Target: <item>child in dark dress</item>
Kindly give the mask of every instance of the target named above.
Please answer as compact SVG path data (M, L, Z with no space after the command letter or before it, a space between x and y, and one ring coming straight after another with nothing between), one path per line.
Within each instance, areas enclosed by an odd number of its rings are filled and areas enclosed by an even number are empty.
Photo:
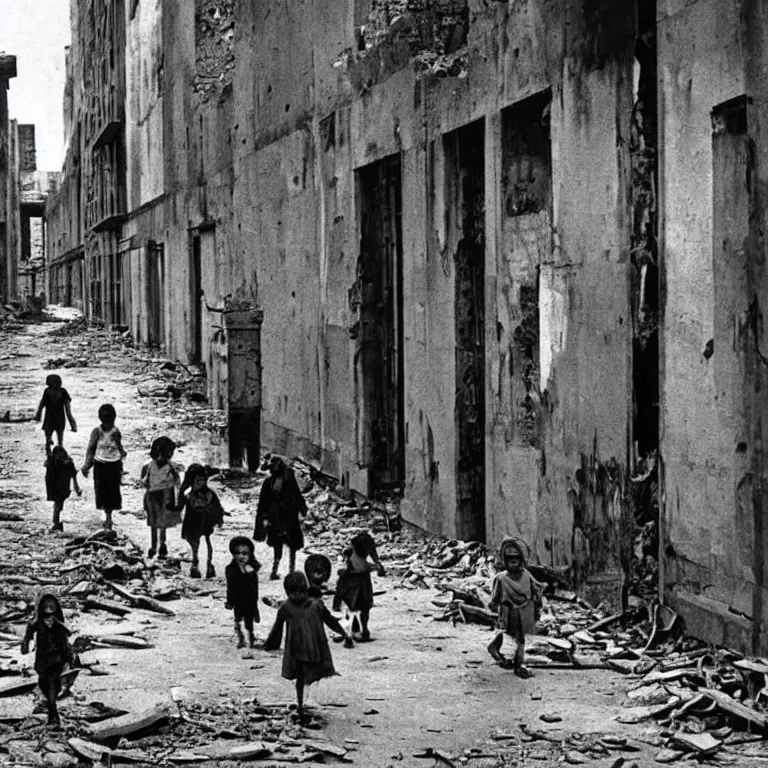
M304 571L309 584L308 597L322 600L324 594L326 583L331 576L332 566L331 561L324 555L317 553L313 553L306 558L304 566ZM354 641L350 638L346 638L345 643L345 647L350 648L354 647ZM340 642L345 639L342 635L334 638L334 642Z
M43 592L38 598L34 620L27 627L21 646L22 655L30 651L30 642L35 638L35 661L34 668L38 675L38 684L45 698L48 710L48 725L60 726L57 700L62 688L61 675L70 668L73 662L73 652L69 640L70 631L65 627L62 608L56 596L49 592Z
M77 470L72 460L62 446L55 446L46 462L46 483L47 499L53 502L53 522L52 531L62 531L63 527L60 518L65 500L71 495L71 485L73 485L78 496L82 495L76 476Z
M180 493L180 507L185 510L181 536L190 544L193 559L189 574L191 578L200 578L198 554L201 539L205 538L207 549L207 558L206 578L212 578L216 575L212 561L213 551L211 536L216 526L221 527L223 523L224 512L217 494L207 486L207 477L205 468L199 464L191 464L186 472ZM186 489L191 489L185 498L184 496Z
M258 586L258 573L261 564L255 559L253 542L245 536L236 536L230 541L229 549L233 556L232 562L225 569L227 587L226 608L234 610L235 630L239 648L245 647L245 640L241 625L243 621L249 636L250 647L255 647L256 643L253 631L253 624L261 622L258 604L259 593Z
M299 721L303 726L306 722L304 714L304 687L325 678L336 675L328 642L324 628L324 624L347 639L348 635L338 621L329 611L321 600L310 598L308 594L309 584L302 572L293 572L284 578L284 588L288 598L279 606L274 624L264 645L264 650L278 650L282 642L283 626L287 627L282 667L282 677L289 680L295 680Z
M63 388L61 377L57 374L49 374L46 379L46 386L35 415L35 420L40 421L44 409L45 415L42 425L46 441L46 456L50 455L53 443L52 436L56 433L59 447L63 445L63 434L65 427L65 417L69 422L72 433L78 430L70 408L71 399L66 389Z
M340 570L332 609L339 613L345 605L348 613L352 615L352 631L354 635L360 625L363 632L354 638L364 642L372 640L368 626L370 611L374 602L371 572L375 567L379 576L385 575L385 570L380 561L374 540L369 533L363 532L356 535L351 542L351 547L345 551L346 565L344 569Z

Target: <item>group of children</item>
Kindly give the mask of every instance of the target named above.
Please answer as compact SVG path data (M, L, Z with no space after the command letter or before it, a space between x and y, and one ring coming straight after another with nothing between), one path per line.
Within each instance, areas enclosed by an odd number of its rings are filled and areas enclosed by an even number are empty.
M345 565L340 569L332 607L336 613L345 609L351 624L346 629L323 603L324 586L331 576L331 561L322 554L311 554L306 560L303 573L293 570L295 553L291 545L291 568L283 583L287 598L278 608L275 622L263 646L266 651L279 649L286 632L281 676L295 682L299 721L306 722L303 704L305 686L336 674L324 626L328 626L347 647L370 640L369 618L373 600L372 571L385 575L373 538L365 532L356 535L344 553ZM215 492L207 486L207 471L199 463L188 466L182 483L179 468L171 461L177 445L165 435L153 441L149 462L142 467L141 477L145 487L144 508L152 535L148 556L167 556L166 530L182 521L182 535L192 550L191 578L201 578L198 553L202 539L206 540L207 554L206 578L215 577L211 536L216 526L221 527L225 513ZM505 539L501 545L490 607L498 612L497 633L487 648L494 660L523 678L531 676L524 664L525 637L539 618L542 588L526 568L526 546L518 539ZM50 724L59 724L56 702L61 690L61 677L74 660L60 604L55 596L44 592L22 643L22 653L28 653L31 639L36 638L35 669L48 706ZM46 438L46 483L49 500L54 501L54 529L61 530L60 514L72 484L79 495L75 465L62 446L65 415L73 431L77 429L69 407L71 401L58 376L50 375L36 417L46 410L43 426ZM116 413L112 404L99 407L99 426L92 431L82 472L85 477L93 466L96 507L105 511L105 527L112 528L111 512L121 509L122 462L126 455L119 430L115 427ZM244 623L250 646L257 647L253 624L261 622L258 603L260 563L256 560L254 542L246 536L234 536L228 546L233 558L226 568L226 608L233 611L238 648L245 647ZM501 654L505 634L517 643L511 661ZM277 551L271 578L277 574ZM51 449L54 432L59 444Z

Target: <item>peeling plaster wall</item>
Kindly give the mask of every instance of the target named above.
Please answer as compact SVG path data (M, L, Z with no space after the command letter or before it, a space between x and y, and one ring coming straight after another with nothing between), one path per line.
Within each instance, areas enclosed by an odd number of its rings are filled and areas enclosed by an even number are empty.
M720 602L724 614L731 610L752 615L752 516L749 502L738 489L750 467L747 451L738 452L738 443L750 441L744 413L746 390L743 366L739 365L738 317L747 310L748 296L722 292L732 277L728 273L738 262L738 252L745 244L732 244L737 251L731 259L713 247L713 154L711 112L715 106L745 93L741 3L702 0L684 4L670 0L659 4L660 139L664 148L660 192L663 208L662 238L664 258L665 310L663 330L662 423L661 441L665 472L665 516L667 551L665 582L668 597ZM714 339L714 355L703 354L710 339ZM708 632L704 633L715 643L726 639Z
M617 529L625 519L623 482L626 471L631 393L627 215L629 159L623 148L628 138L632 99L633 12L628 4L557 2L469 3L468 76L459 78L418 77L395 41L357 61L353 4L321 0L259 5L241 0L236 7L235 123L241 126L235 146L234 204L259 274L259 302L264 308L264 443L280 451L310 453L359 490L366 491L354 347L344 334L356 315L347 295L354 284L358 247L354 170L400 152L403 177L403 284L405 367L406 470L403 509L408 520L450 536L456 532L456 490L454 288L453 244L445 227L445 174L441 136L478 118L486 119L486 516L491 543L507 533L520 533L532 541L541 559L561 566L574 557L573 492L577 471L587 466L581 497L605 501L592 504L580 538L607 549L594 571L619 568ZM533 217L509 233L500 196L502 139L500 109L550 87L551 91L552 190L550 246L542 222ZM527 298L538 273L538 437L522 434L504 373ZM330 151L321 139L321 122L335 111L336 144ZM605 480L603 466L614 467L616 482ZM608 30L618 42L614 48L603 38Z

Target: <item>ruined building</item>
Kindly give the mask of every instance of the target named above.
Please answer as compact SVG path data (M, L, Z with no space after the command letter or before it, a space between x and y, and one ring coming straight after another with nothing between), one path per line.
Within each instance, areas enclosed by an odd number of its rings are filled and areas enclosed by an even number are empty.
M15 272L12 259L9 255L9 230L14 218L13 200L9 193L13 188L13 176L11 163L10 128L7 93L11 79L16 78L16 57L0 53L0 302L6 303L9 299L9 286L13 284Z
M766 478L762 436L768 356L763 319L766 150L765 3L745 0L332 0L263 1L73 0L65 111L70 141L61 191L49 204L51 281L61 302L81 302L91 317L129 326L137 341L208 368L211 400L223 408L233 388L251 386L232 372L225 309L262 307L260 399L263 446L317 460L353 491L399 495L405 519L444 535L497 542L507 532L524 536L543 562L564 568L583 590L615 594L631 567L637 522L651 526L664 597L706 638L767 650L763 628Z

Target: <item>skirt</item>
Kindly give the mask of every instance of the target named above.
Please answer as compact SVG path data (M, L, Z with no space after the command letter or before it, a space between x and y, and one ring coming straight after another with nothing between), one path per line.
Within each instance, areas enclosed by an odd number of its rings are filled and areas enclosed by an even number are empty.
M181 520L181 512L174 509L168 509L168 506L175 507L175 493L173 488L168 488L145 492L144 501L144 508L147 519L147 525L154 528L163 529L175 527Z
M301 677L306 685L310 685L322 679L340 675L335 669L332 660L329 656L316 662L309 662L300 660L285 652L282 667L282 678L290 680L296 680Z
M519 642L523 642L526 635L531 633L534 629L536 624L534 601L530 600L521 606L515 606L509 601L505 601L499 608L497 624L497 629L507 634Z
M122 461L110 462L101 462L95 461L93 467L93 472L96 508L100 510L122 510L121 482L123 466Z
M369 571L359 572L353 572L347 571L339 577L334 597L333 608L335 612L339 612L343 603L352 611L370 610L374 603L372 579Z

